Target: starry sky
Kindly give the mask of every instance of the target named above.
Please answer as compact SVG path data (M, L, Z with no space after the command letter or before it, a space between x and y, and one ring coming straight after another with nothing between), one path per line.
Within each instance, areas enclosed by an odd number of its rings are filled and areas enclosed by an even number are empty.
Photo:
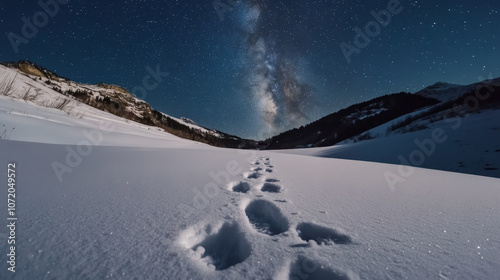
M386 94L404 91L415 92L438 81L462 84L476 83L479 77L500 77L499 0L434 1L360 0L337 1L317 0L139 0L109 1L43 0L45 8L36 1L17 0L0 4L0 27L2 31L0 42L0 61L29 60L75 81L94 84L101 82L123 86L148 102L156 109L176 117L187 117L204 126L247 138L262 139L315 120L353 104ZM143 81L152 72L159 72L145 89Z

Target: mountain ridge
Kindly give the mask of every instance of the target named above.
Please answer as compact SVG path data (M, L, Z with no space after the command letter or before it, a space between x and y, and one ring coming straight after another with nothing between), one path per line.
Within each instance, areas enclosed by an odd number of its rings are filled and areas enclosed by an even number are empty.
M159 127L176 136L220 147L250 149L283 149L330 146L350 139L355 141L371 139L375 136L369 133L374 128L428 107L427 113L409 116L405 120L394 123L387 129L387 134L396 132L403 133L421 129L419 120L455 107L455 103L463 102L466 94L474 94L474 90L489 84L500 85L500 78L480 82L468 85L461 85L443 82L438 82L414 93L403 92L385 95L352 105L303 126L286 131L262 141L245 139L216 130L197 125L195 121L184 117L178 118L173 117L154 109L145 101L137 98L125 88L118 85L102 83L92 85L75 82L29 61L23 60L16 62L5 62L1 64L8 68L15 69L48 88L65 96L120 117L147 125ZM496 103L496 96L489 100Z
M24 60L16 62L5 62L0 64L8 68L14 69L30 78L39 85L43 86L62 95L61 98L73 100L77 101L126 119L150 126L155 126L163 129L167 132L179 137L196 141L219 147L238 148L254 148L258 145L256 141L245 139L213 129L209 129L198 125L193 121L191 121L186 118L176 118L156 110L149 104L145 101L133 96L126 88L116 85L101 83L94 85L79 83L63 77L32 62ZM31 89L33 89L33 85L27 85L27 94L19 98L25 100ZM40 92L38 88L35 94L36 96ZM36 98L32 93L30 99ZM61 108L65 105L61 103Z
M353 105L300 128L287 131L266 140L269 146L275 149L281 149L330 146L347 141L358 141L371 139L397 133L401 134L424 129L434 122L456 116L463 116L470 113L478 113L481 109L500 108L500 78L495 78L468 85L461 85L439 82L413 94L409 93L403 93L387 95ZM391 105L395 105L393 109L380 110L375 116L369 108L377 105L378 99L399 98ZM325 128L333 123L337 123L336 129L341 131L331 132L327 135L317 136L325 131ZM387 129L383 134L373 135L371 130L388 123ZM408 103L417 102L420 96L421 106L410 106L404 110L400 110ZM355 114L365 110L357 119L349 118L348 112ZM340 126L350 121L353 125ZM391 116L383 116L391 111ZM366 117L372 121L366 121ZM359 121L365 122L359 125ZM401 116L403 119L398 120Z

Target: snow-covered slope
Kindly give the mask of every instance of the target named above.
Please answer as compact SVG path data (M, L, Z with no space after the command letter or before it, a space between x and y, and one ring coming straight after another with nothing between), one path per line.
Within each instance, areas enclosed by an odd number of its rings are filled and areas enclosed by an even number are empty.
M85 131L96 131L105 136L98 145L129 146L171 147L174 142L176 146L194 142L185 140L165 132L160 128L148 126L124 119L73 100L69 97L62 96L58 93L43 87L24 76L18 76L13 82L13 96L0 96L0 138L21 141L57 144L69 144L76 145L85 138ZM29 86L36 92L40 92L35 100L20 101L19 97ZM0 73L7 77L16 75L13 70L0 66ZM63 110L54 108L50 104L62 102L66 100L71 101ZM150 141L143 142L136 139L150 139Z
M157 127L169 133L180 137L218 146L234 147L252 145L251 141L246 140L211 129L203 128L187 118L176 118L155 110L146 102L137 98L121 87L113 85L102 84L94 85L78 83L59 76L37 65L27 61L21 61L16 63L5 63L8 67L0 64L0 84L5 85L12 83L10 92L4 94L0 88L0 94L49 108L57 108L71 115L83 118L88 112L90 107L139 123ZM95 113L94 109L91 114Z
M304 147L321 147L333 145L350 138L364 133L368 130L374 128L401 116L409 114L417 110L439 103L438 100L408 93L402 92L382 96L363 102L349 106L349 107L328 115L318 120L301 127L292 129L263 141L266 149L290 149Z
M87 135L91 132L102 136L97 146L174 147L194 145L207 146L201 143L185 140L165 132L161 128L147 126L106 113L83 104L76 107L73 111L81 112L82 117L73 116L57 109L35 106L31 104L0 96L0 138L19 141L33 142L54 144L77 145L82 141L87 140Z
M402 164L434 169L472 174L495 177L500 178L500 142L496 139L500 139L500 110L491 109L468 115L464 118L459 117L430 123L425 122L426 128L413 132L380 136L388 125L368 131L379 138L352 143L347 141L342 144L330 147L281 151L288 153L325 157L349 159L396 164ZM443 131L443 135L438 142L433 140L433 134Z
M0 279L495 279L500 273L500 179L415 168L405 180L393 186L387 182L386 173L398 174L404 167L396 165L271 152L245 151L216 148L171 136L166 137L162 132L124 120L98 110L90 112L81 118L52 109L42 108L31 103L2 97L0 101L0 121L14 128L9 140L0 140L0 180L6 188L8 163L16 164L16 273L8 271L7 255L10 249L7 239L11 233L7 227L0 227L0 251L4 257L0 267ZM8 209L6 191L0 202L0 209Z
M271 153L243 154L233 150L207 149L163 149L98 147L59 182L51 167L54 161L63 162L68 153L64 146L4 141L0 143L2 167L10 161L17 162L18 186L17 273L8 272L6 262L2 262L0 273L1 279L145 279L292 279L309 276L313 279L461 279L493 279L500 273L499 180L490 178L419 169L403 184L392 190L385 181L383 174L388 171L397 172L397 166L333 159ZM7 242L1 242L0 250L7 253ZM5 241L8 233L4 227L1 232ZM7 209L6 200L1 200L0 207ZM7 181L3 173L0 180Z
M397 164L402 164L449 171L495 177L500 178L500 143L496 140L500 138L500 79L494 79L467 86L461 86L439 83L431 87L428 95L443 100L439 103L405 115L366 131L359 135L341 142L335 146L315 149L285 151L289 153L369 161ZM434 140L434 133L443 134L443 139Z

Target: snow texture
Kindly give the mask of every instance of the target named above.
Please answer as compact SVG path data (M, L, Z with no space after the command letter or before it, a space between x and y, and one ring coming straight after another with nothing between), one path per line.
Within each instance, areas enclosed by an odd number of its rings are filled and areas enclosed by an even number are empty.
M10 161L17 164L17 253L16 273L9 272L5 260L8 248L6 227L0 227L0 251L4 257L0 267L0 279L363 279L496 279L500 273L500 180L495 178L416 168L400 184L390 187L385 175L389 172L398 174L405 166L355 160L355 145L362 145L370 160L378 161L384 152L396 149L390 155L407 152L409 147L396 145L405 141L396 137L423 137L427 131L329 148L282 152L266 151L244 151L216 148L175 137L157 129L124 120L84 105L77 106L88 113L81 117L7 97L0 97L0 122L9 128L10 140L0 139L0 165L5 169ZM450 140L435 154L440 160L429 159L428 167L450 164L458 159L451 151L468 151L459 144L492 125L496 116L486 113L469 117L461 129L449 134ZM481 149L495 149L490 138ZM60 175L53 166L65 166L67 171ZM8 182L5 170L0 173L0 182ZM0 199L0 209L7 209L7 199ZM331 158L332 154L342 157L342 150L346 159Z

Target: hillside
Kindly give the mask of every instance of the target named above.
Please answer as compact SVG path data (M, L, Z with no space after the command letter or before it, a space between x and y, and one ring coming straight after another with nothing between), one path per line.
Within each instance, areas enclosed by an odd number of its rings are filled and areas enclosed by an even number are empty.
M153 127L127 120L83 104L69 113L0 95L0 119L7 127L11 140L0 139L0 165L6 168L0 175L0 181L8 183L7 166L16 172L16 273L9 272L10 263L4 260L0 266L0 279L275 279L279 280L298 279L494 279L499 274L500 218L498 203L500 198L499 179L418 168L404 181L392 187L383 175L389 172L397 175L400 165L278 153L274 151L255 151L218 148L173 136ZM0 231L0 239L6 240L12 233L5 225ZM0 242L0 250L7 255L12 250L8 242ZM387 142L378 150L387 151L393 148L393 142ZM0 209L8 209L8 199L0 199ZM87 112L81 119L71 112Z
M2 63L0 75L2 79L2 84L7 85L12 83L12 90L2 94L44 106L53 107L64 110L69 114L80 116L77 107L82 103L125 119L146 125L160 128L166 132L184 138L216 146L238 148L253 148L258 144L254 141L244 139L215 130L202 127L197 125L193 122L182 118L176 118L155 110L146 102L135 97L123 87L101 83L96 85L82 84L60 76L29 61L21 61L13 63Z
M11 91L3 90L1 94L47 107L57 108L80 118L84 117L85 113L78 109L81 103L119 117L145 125L158 128L173 135L219 147L251 149L289 149L309 147L324 147L342 143L354 142L421 130L428 127L430 123L459 114L463 116L467 102L476 108L474 96L479 88L483 95L488 94L488 98L478 103L475 111L492 107L497 108L499 79L464 86L440 82L425 88L414 94L404 92L382 96L349 107L324 117L307 125L287 131L260 142L244 139L215 130L205 128L186 118L176 118L155 110L146 102L135 97L123 87L101 83L94 85L83 84L72 81L26 60L13 63L4 63L0 67L3 88L11 84Z
M424 107L437 104L438 100L408 93L398 93L380 97L354 105L322 118L305 126L282 133L265 141L267 145L267 149L288 149L304 147L320 147L333 145L351 137L361 134L370 129L389 121Z
M400 117L373 128L330 147L293 150L287 150L282 152L297 154L395 164L479 175L500 178L500 144L497 139L500 139L500 79L493 79L469 86L446 86L447 90L430 91L425 89L425 93L443 100L437 104ZM408 170L403 167L399 170Z

